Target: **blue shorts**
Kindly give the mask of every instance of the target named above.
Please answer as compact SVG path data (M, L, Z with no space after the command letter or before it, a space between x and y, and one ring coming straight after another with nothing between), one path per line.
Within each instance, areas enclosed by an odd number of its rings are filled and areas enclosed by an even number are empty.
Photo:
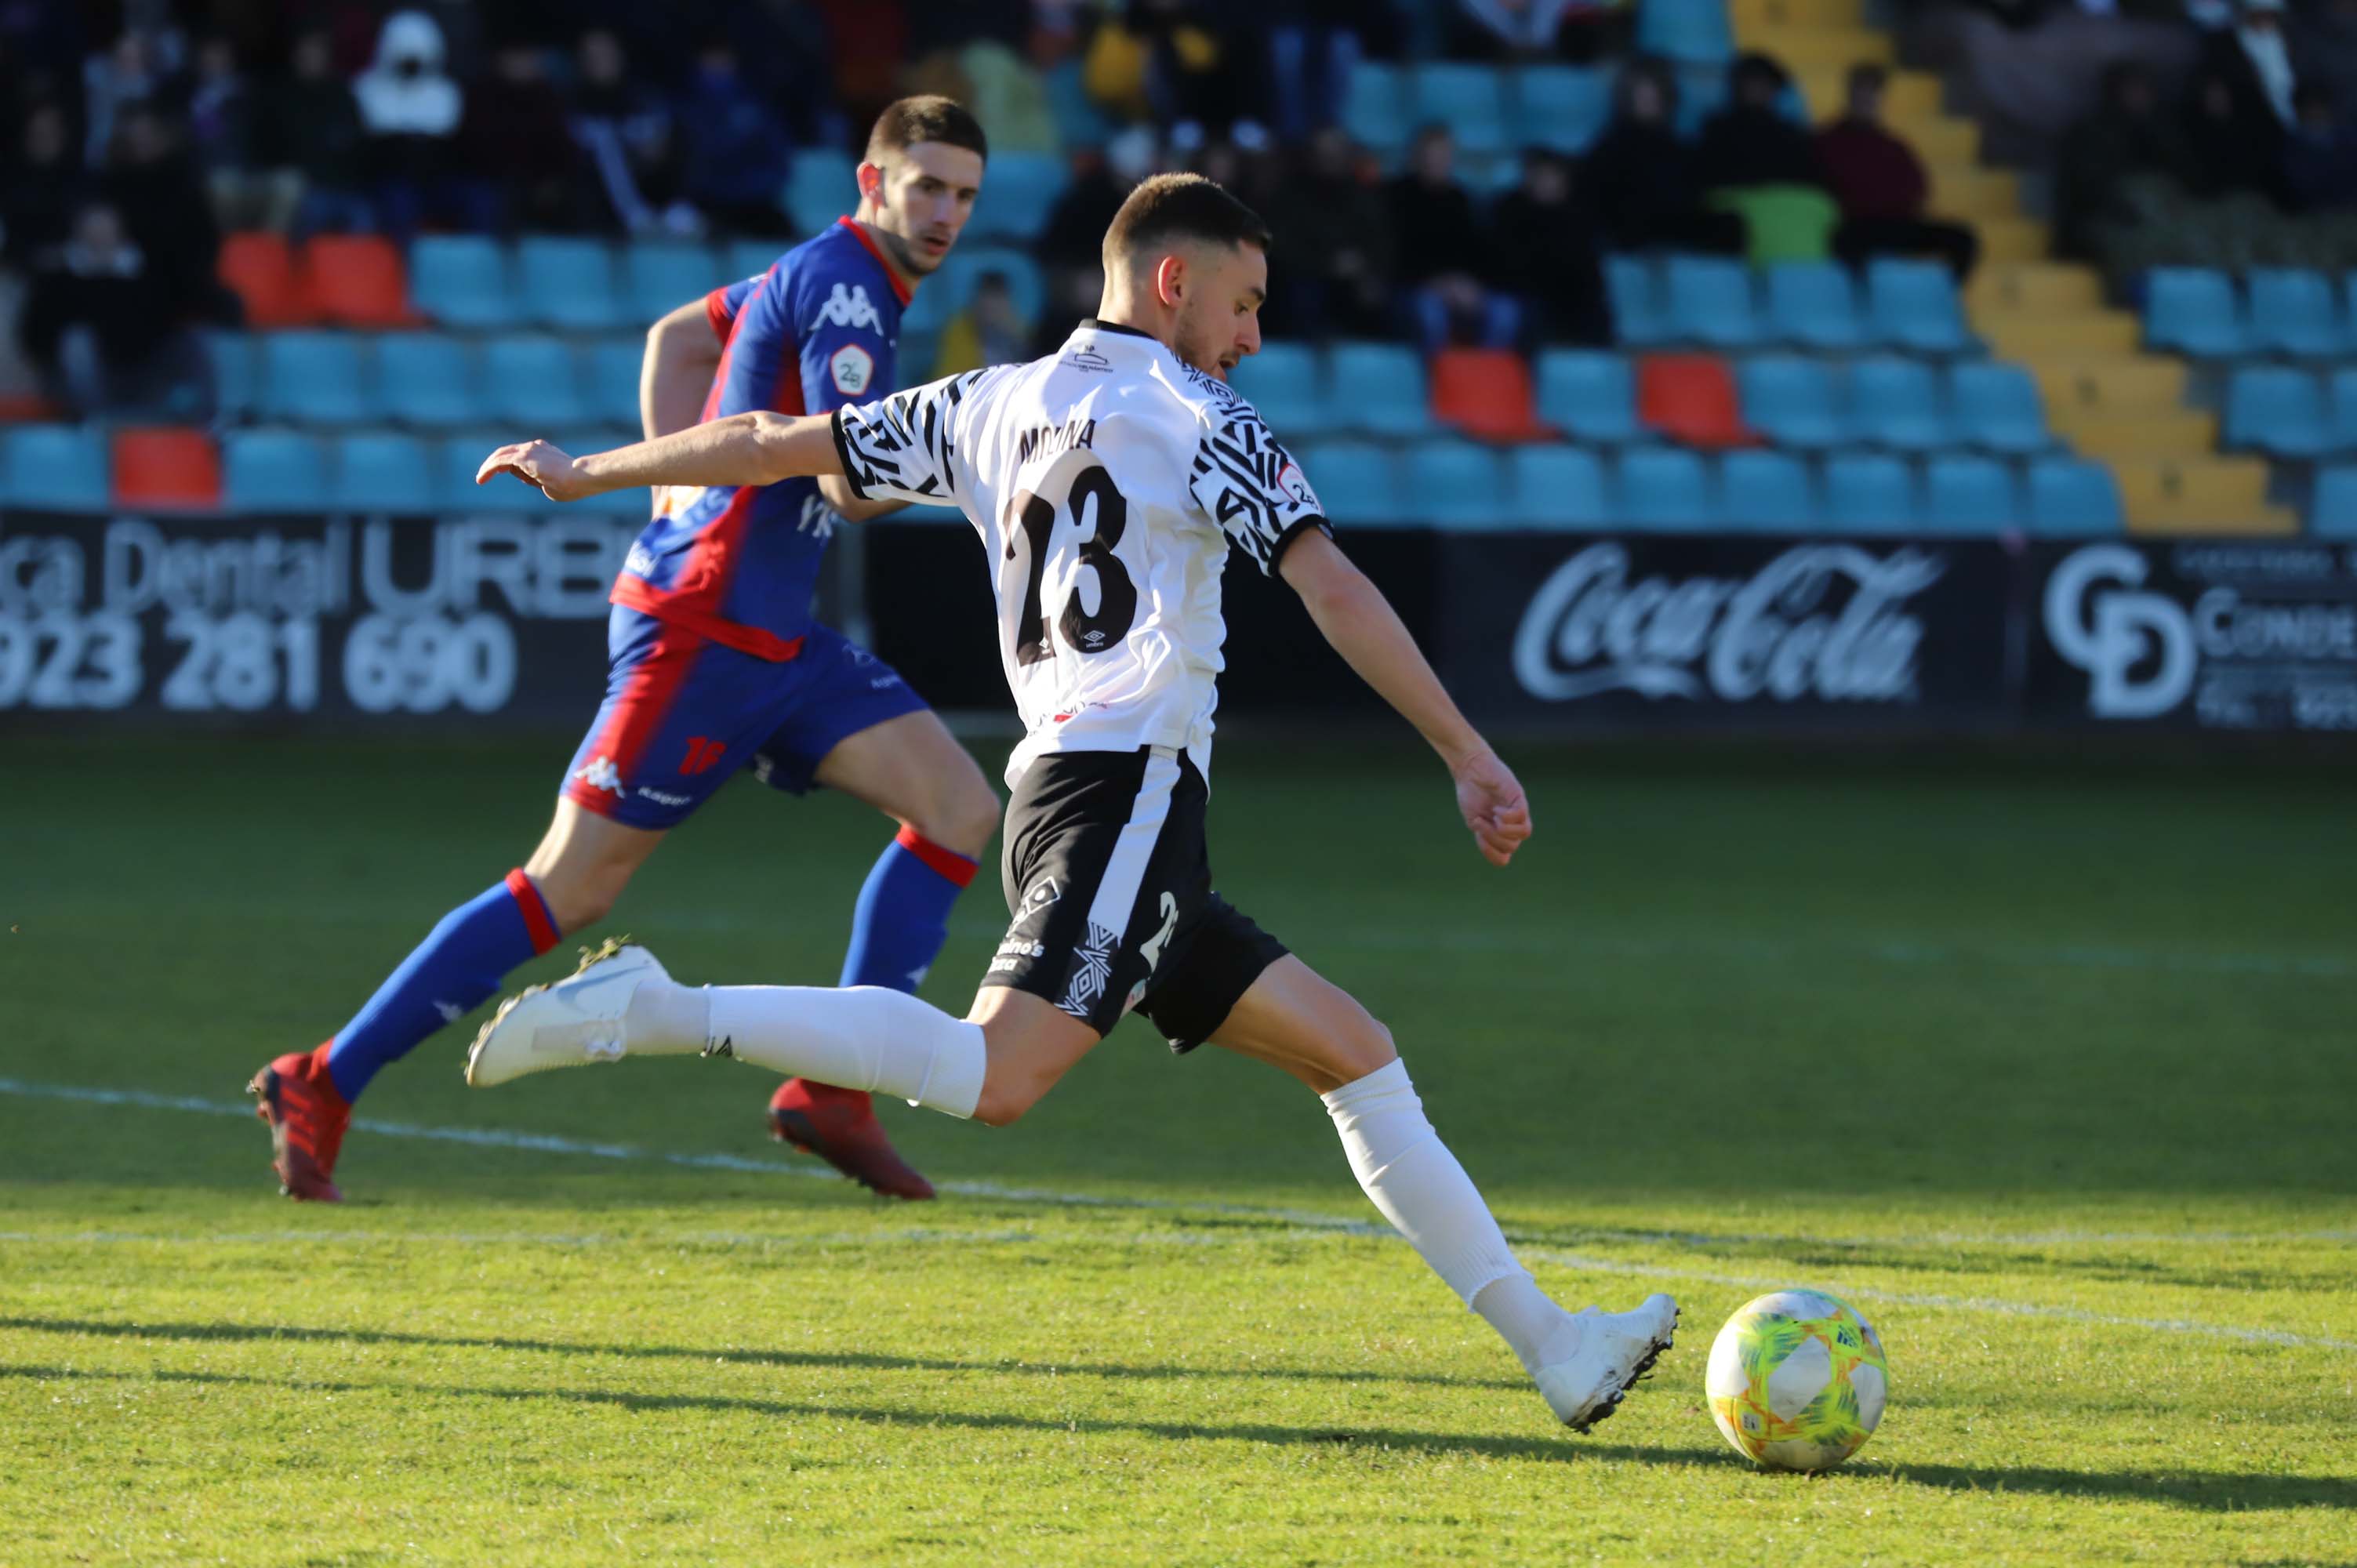
M798 658L781 662L757 658L632 609L616 606L609 617L610 672L605 701L568 768L562 793L587 809L630 827L665 830L684 820L730 777L749 764L760 781L793 794L808 792L820 762L845 738L890 719L925 709L926 704L894 670L832 628L812 626Z

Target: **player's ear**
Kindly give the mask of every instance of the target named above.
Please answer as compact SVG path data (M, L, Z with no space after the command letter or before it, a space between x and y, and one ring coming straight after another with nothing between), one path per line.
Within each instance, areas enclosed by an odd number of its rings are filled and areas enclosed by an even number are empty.
M872 161L862 161L856 172L856 179L863 204L873 202L880 206L884 173L880 166Z
M1175 307L1182 303L1187 281L1185 262L1182 256L1174 252L1164 256L1157 264L1154 279L1157 296L1163 305Z

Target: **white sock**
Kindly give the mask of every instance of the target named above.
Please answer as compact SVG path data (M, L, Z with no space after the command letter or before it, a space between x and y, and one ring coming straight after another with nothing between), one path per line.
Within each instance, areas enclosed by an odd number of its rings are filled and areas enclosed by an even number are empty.
M630 1048L633 1055L708 1050L828 1085L885 1093L963 1119L973 1117L983 1085L987 1058L983 1031L906 993L882 987L685 987L648 983L634 995L629 1009Z
M1398 1060L1321 1097L1339 1132L1354 1175L1371 1200L1450 1287L1502 1336L1529 1371L1560 1360L1577 1346L1577 1325L1539 1290L1516 1259L1477 1188L1426 1117L1402 1061Z

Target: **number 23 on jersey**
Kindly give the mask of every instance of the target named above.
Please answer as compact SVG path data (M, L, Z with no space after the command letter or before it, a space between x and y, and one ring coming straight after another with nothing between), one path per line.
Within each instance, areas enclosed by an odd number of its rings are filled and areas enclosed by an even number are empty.
M1016 561L1019 538L1028 555L1027 587L1014 628L1016 662L1025 667L1055 658L1054 636L1079 653L1091 656L1119 646L1134 622L1139 599L1135 585L1115 552L1126 530L1128 507L1105 467L1092 457L1071 467L1063 507L1028 489L1011 497L1003 523L1006 561ZM1084 607L1084 586L1076 580L1051 629L1042 594L1049 563L1068 558L1059 537L1068 529L1078 534L1075 553L1078 565L1095 570L1097 608L1092 614Z

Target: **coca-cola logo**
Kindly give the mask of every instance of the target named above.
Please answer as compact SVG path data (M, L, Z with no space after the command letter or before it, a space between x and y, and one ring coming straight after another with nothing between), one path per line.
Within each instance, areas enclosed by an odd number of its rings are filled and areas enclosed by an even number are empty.
M1653 698L1851 702L1911 702L1917 694L1917 654L1925 634L1921 618L1906 612L1904 602L1939 579L1946 568L1939 557L1905 546L1884 555L1850 544L1806 544L1788 550L1747 576L1631 577L1629 550L1605 542L1585 549L1557 568L1534 595L1522 618L1513 645L1513 670L1524 691L1540 701L1563 702L1625 689Z

